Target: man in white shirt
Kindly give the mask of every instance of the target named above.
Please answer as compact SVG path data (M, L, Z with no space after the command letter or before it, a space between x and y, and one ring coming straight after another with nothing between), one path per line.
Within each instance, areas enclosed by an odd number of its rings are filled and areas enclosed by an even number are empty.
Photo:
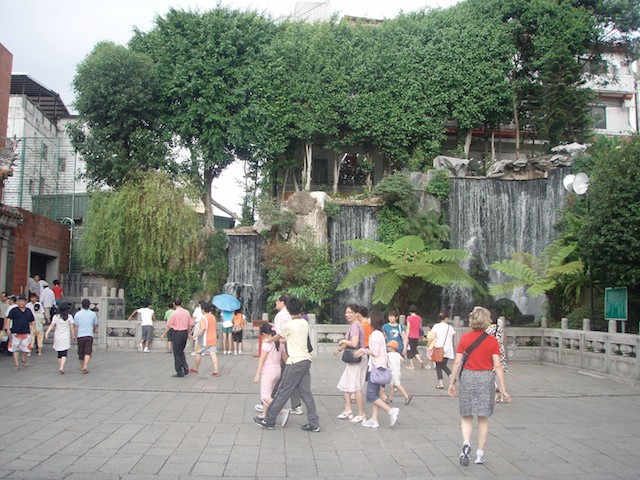
M269 342L286 340L288 358L272 402L267 409L265 417L255 417L254 420L259 426L273 430L276 418L287 401L294 392L298 392L306 406L308 423L302 426L302 430L316 433L320 431L319 422L314 399L311 389L310 367L311 363L311 354L308 348L308 341L309 327L308 322L301 317L301 302L295 298L287 298L287 308L292 317L278 334L264 341Z
M154 311L151 307L151 303L147 301L147 307L137 309L132 312L128 319L129 322L136 314L140 316L142 331L142 336L140 344L138 346L138 350L145 353L149 353L149 347L153 338L153 322L156 321Z
M55 306L55 295L53 291L49 286L49 285L46 281L42 281L41 286L41 291L40 295L39 300L41 304L44 308L49 319L56 313Z
M275 302L275 308L278 312L274 318L274 329L277 335L285 326L291 319L292 317L286 306L286 302L292 297L286 293L278 297ZM300 394L295 390L291 396L291 408L290 413L297 415L303 415L301 404ZM286 348L286 340L283 340L283 342Z

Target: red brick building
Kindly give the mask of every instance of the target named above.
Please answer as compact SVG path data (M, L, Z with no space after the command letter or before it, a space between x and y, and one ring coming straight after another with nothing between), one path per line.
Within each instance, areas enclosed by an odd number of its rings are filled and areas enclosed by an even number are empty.
M27 281L30 274L37 274L50 282L69 271L70 233L69 227L29 211L0 204L0 289L10 294L27 293ZM7 135L7 129L11 84L12 54L0 43L0 140ZM4 149L0 163L0 193L5 180L11 175L11 164L12 152ZM0 147L4 147L4 142Z

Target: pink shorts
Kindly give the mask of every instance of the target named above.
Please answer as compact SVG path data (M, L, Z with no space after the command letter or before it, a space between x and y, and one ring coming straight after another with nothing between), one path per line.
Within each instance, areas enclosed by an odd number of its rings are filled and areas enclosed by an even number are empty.
M8 347L9 352L13 352L12 353L20 351L27 353L31 351L32 338L30 334L16 334L12 333L10 341Z
M261 372L260 394L262 402L263 401L268 398L272 397L275 386L280 378L281 374L281 369L279 366L276 368L270 368Z

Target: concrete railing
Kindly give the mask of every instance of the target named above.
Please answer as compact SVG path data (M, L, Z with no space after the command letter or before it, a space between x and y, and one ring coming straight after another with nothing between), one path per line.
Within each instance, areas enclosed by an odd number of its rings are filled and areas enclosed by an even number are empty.
M533 327L505 327L505 347L509 362L529 362L545 364L555 364L609 376L640 384L640 335L580 330ZM104 328L103 340L98 343L108 349L125 350L135 349L141 337L141 329L138 321L126 321L109 319ZM348 328L345 324L316 324L314 315L310 315L310 335L314 356L329 356L333 354L339 339L343 338ZM259 347L259 331L249 321L244 331L243 351L248 354L257 354ZM152 351L166 351L166 340L160 343L159 338L165 326L165 322L156 322L154 330L155 338ZM460 319L456 317L453 322L457 339L470 329L462 326ZM568 327L567 322L563 321L562 327ZM583 327L589 327L587 320Z

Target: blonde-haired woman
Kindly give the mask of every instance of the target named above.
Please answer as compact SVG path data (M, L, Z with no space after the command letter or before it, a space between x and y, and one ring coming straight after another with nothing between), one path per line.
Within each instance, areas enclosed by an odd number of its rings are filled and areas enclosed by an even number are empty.
M460 455L460 465L469 466L469 454L471 450L471 437L473 429L473 416L478 418L478 445L475 464L485 464L484 447L488 434L488 417L493 414L494 400L495 378L497 377L500 391L505 402L511 402L511 396L507 393L503 369L500 360L500 347L495 337L486 334L485 330L491 323L490 311L477 305L469 315L469 325L472 331L463 335L458 344L455 360L450 378L448 393L454 399L456 395L456 381L460 371L459 404L463 442L462 451ZM464 365L462 357L466 357Z

